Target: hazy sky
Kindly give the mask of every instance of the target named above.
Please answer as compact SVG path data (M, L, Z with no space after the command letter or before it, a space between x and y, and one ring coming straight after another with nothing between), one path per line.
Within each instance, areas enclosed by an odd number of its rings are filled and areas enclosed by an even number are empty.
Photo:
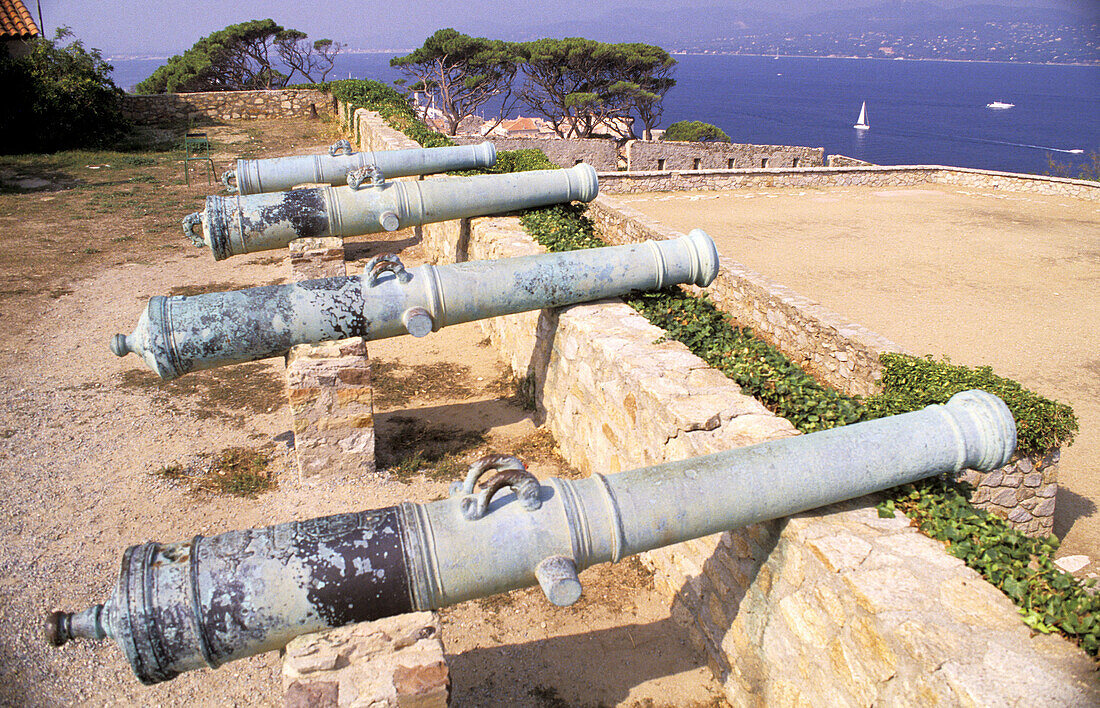
M802 15L838 8L875 4L875 0L681 0L674 6L667 0L551 0L541 3L530 0L272 0L236 0L215 2L210 0L47 0L23 0L37 21L39 4L46 33L50 37L59 25L68 25L87 46L100 49L105 54L168 54L181 52L203 36L231 24L270 17L280 24L306 32L313 39L327 37L357 49L404 49L419 46L436 28L453 27L472 35L518 40L526 28L618 10L627 14L689 6L718 6L779 14ZM1096 11L1099 0L926 0L932 5L955 6L980 3Z

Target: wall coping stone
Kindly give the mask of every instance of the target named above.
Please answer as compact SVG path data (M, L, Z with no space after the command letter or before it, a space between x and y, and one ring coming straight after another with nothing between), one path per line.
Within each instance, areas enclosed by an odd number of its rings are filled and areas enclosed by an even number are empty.
M673 600L672 616L708 654L713 669L734 705L907 704L935 699L946 704L992 705L1024 700L1035 706L1089 705L1100 697L1092 660L1061 636L1036 635L1022 623L1014 603L934 540L917 533L902 513L891 519L878 518L873 496L652 551L641 557L655 572L657 585ZM717 380L687 387L646 385L654 374L654 352L679 343L656 341L657 329L624 304L612 300L482 321L481 325L517 374L534 370L536 399L567 460L580 469L608 473L772 439L793 432L767 422L782 422L749 397L744 408L710 397ZM469 258L503 257L543 252L512 218L480 218L445 233L467 232ZM671 383L714 371L685 351L671 366L664 357L658 372ZM441 237L424 241L444 249L439 255L458 252ZM691 423L711 416L720 423L711 431ZM731 392L740 388L725 379Z
M903 165L899 166L853 165L852 166L749 168L617 172L598 172L603 194L607 188L614 190L618 183L674 178L678 176L690 177L775 176L832 177L846 175L903 175L925 177L921 182L940 184L958 184L958 180L967 176L988 178L996 181L994 188L1008 188L1021 187L1026 184L1050 187L1065 195L1091 200L1100 200L1100 181L1082 180L1059 177L937 165ZM760 185L752 183L721 185L691 184L677 185L673 183L648 191L722 191L743 188L754 188ZM804 187L811 186L801 182L790 186ZM837 186L823 182L821 186Z

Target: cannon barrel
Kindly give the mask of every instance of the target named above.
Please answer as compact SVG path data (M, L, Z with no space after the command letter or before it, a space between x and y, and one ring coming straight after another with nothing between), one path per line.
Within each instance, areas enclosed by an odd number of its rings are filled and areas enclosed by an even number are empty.
M407 333L421 337L444 326L502 315L570 304L690 282L706 287L718 273L718 256L713 240L698 228L683 238L575 251L437 266L425 265L405 270L396 256L378 256L367 265L362 276L341 277L191 296L152 297L132 335L116 334L110 346L119 357L134 351L164 379L171 379L192 371L265 358L287 352L293 345L359 337L379 339Z
M293 240L304 237L351 236L390 231L440 221L495 214L573 201L590 201L598 195L598 178L592 166L582 163L570 168L466 177L445 177L421 181L387 182L377 173L364 186L322 187L230 197L208 196L203 210L183 218L184 232L198 247L209 246L216 260L246 253L282 248ZM195 233L201 224L202 236Z
M1002 400L982 391L967 391L920 411L631 471L573 480L535 480L514 457L490 456L474 464L464 481L453 486L451 498L425 504L403 503L398 506L222 534L173 544L145 543L126 550L117 584L108 601L75 614L55 612L47 616L47 639L58 646L75 637L117 640L142 683L159 683L190 669L212 666L280 647L297 635L416 610L433 609L538 583L553 604L570 605L582 593L577 573L587 567L667 545L849 499L933 475L969 468L988 470L1008 463L1017 437L1012 417ZM500 471L475 491L478 476L495 468Z
M348 172L362 169L372 165L387 178L421 175L493 166L496 162L496 148L490 141L475 145L385 151L371 151L351 152L350 146L344 141L333 146L328 155L302 155L263 159L237 159L235 170L225 173L223 180L229 190L243 195L290 190L297 185L307 183L337 185L346 184ZM229 184L235 178L236 186ZM346 147L341 155L341 145Z

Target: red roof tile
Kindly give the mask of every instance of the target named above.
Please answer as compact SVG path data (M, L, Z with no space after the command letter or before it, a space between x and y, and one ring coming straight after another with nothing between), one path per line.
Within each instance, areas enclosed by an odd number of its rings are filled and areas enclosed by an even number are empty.
M38 36L40 32L27 9L21 0L0 0L0 38L28 38Z
M538 130L538 127L534 120L528 117L522 117L515 119L502 121L501 126L508 131Z

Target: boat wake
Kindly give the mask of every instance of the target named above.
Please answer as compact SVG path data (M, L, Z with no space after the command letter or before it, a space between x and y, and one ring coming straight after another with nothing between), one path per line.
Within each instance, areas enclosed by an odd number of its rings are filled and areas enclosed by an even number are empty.
M1068 149L1042 145L999 140L994 139L950 134L921 130L889 128L880 130L879 133L910 136L929 137L939 140L952 140L962 142L978 143L1037 150L1053 153L1070 154L1084 154L1085 150L1078 148Z
M1084 154L1084 149L1065 149L1039 145L1012 142L978 138L964 138L978 142L1024 148L1040 150L1047 152L1051 152L1071 154Z

